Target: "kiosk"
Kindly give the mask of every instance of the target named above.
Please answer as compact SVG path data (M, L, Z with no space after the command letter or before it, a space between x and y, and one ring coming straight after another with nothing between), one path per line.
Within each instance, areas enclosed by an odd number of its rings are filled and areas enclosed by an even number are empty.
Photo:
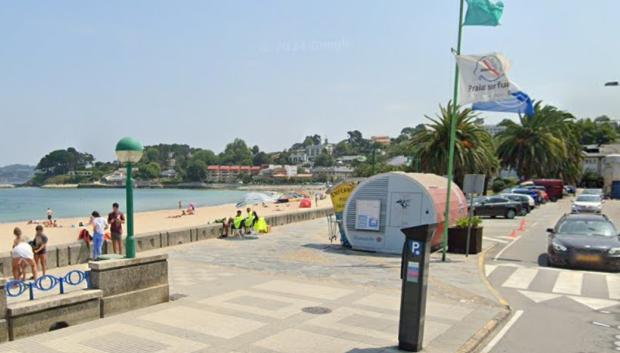
M447 189L447 179L434 174L391 172L376 175L360 183L352 192L348 199L342 215L342 227L346 238L353 249L398 254L402 251L405 238L400 229L423 225L438 224L430 243L431 247L437 247L441 244ZM467 216L467 204L466 199L460 188L453 182L451 199L450 218L453 224L458 218Z

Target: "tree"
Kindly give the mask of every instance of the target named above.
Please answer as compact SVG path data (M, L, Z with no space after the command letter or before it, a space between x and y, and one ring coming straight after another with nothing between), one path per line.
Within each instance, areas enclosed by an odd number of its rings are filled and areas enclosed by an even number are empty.
M314 134L316 135L306 136L302 144L303 146L304 147L314 145L320 145L322 141L322 139L320 135Z
M66 174L70 171L74 171L84 169L87 165L91 165L94 161L94 157L90 154L86 153L81 153L71 146L65 150L56 150L44 156L37 165L36 169L48 176L52 176Z
M206 149L198 149L198 150L193 151L191 160L194 161L201 161L205 163L207 165L217 165L218 163L218 158L214 152L210 150Z
M160 157L159 149L158 151L157 147L152 146L145 148L145 150L142 159L145 162L159 162L160 160L159 155Z
M469 108L462 109L457 106L456 122L457 130L454 157L454 181L460 184L467 173L475 173L491 175L498 171L499 163L495 155L495 148L491 135L482 127L474 122L477 117ZM421 170L445 176L447 169L449 152L448 147L452 117L452 104L448 103L447 107L440 106L440 114L435 118L425 117L432 122L423 129L417 130L410 141L415 153L419 158Z
M324 148L319 155L315 158L314 162L314 166L329 167L334 165L335 163L334 159Z
M139 169L139 173L138 174L140 178L149 180L150 179L155 179L159 177L160 175L161 170L159 164L155 162L151 162L141 166Z
M259 153L254 154L253 159L252 161L253 165L258 166L268 164L272 163L271 162L271 156L266 153L262 151L258 152Z
M227 165L252 165L252 153L243 139L236 138L232 143L228 143L223 153L220 154L220 163Z
M201 182L205 180L207 173L207 167L206 163L200 160L190 160L186 169L186 176L187 180L195 182Z
M606 144L613 142L618 139L618 134L615 129L615 128L609 121L607 117L599 117L594 120L588 119L583 119L576 122L577 128L580 138L580 143L583 145L588 145L595 144L599 145ZM600 118L606 118L606 120Z
M290 156L290 152L286 151L282 151L274 155L273 161L277 164L282 165L286 165L291 164Z
M506 128L496 136L498 144L497 152L503 166L516 170L520 177L524 179L529 179L533 177L546 177L561 178L568 182L573 182L577 180L580 173L581 149L577 127L574 122L575 118L570 114L548 105L544 106L538 101L535 105L535 114L531 117L520 116L518 123L507 119L500 124Z

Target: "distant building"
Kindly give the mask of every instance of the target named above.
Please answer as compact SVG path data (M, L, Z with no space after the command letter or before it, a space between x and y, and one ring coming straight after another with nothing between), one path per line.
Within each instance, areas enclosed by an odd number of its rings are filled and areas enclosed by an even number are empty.
M126 179L126 175L125 170L121 168L116 170L111 174L107 175L102 178L105 183L119 185L124 184ZM133 171L136 172L138 171L137 168L134 168Z
M328 143L327 142L322 144L312 145L306 146L306 147L293 150L291 152L290 158L292 163L298 164L313 163L317 156L321 154L324 149L329 155L333 154L334 144Z
M377 144L386 146L390 144L391 142L391 140L389 136L372 136L371 139L373 142Z
M74 177L76 176L81 177L85 177L92 176L92 174L93 174L91 170L80 170L76 171L69 171L67 174L70 176Z
M318 167L312 168L311 172L314 177L323 177L329 180L343 180L352 177L354 172L353 168L348 167L344 166L334 166L332 167Z
M245 175L256 176L260 172L261 168L257 166L225 166L213 165L207 167L207 182L226 183L234 183L236 182Z
M350 155L348 156L343 156L336 158L336 163L340 165L349 165L356 161L360 162L364 162L367 158L363 155Z
M411 159L412 158L401 155L400 156L396 156L388 160L386 164L390 166L398 167L411 165Z
M307 179L311 179L312 174L306 173L298 173L298 167L295 165L269 165L267 168L261 169L259 173L255 178L257 180L271 181L280 180L292 180Z
M506 129L506 127L498 125L483 125L483 128L492 136L494 136L502 132Z
M164 171L163 170L160 174L160 177L165 178L176 178L178 174L175 169L168 169Z

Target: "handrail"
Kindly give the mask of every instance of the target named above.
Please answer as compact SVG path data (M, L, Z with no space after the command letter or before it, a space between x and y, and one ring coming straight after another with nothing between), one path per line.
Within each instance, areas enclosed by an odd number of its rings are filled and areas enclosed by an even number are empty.
M90 271L73 270L67 273L63 276L45 275L40 277L34 281L11 280L7 282L5 286L5 293L7 297L18 297L28 291L29 295L29 300L34 300L34 289L45 292L51 290L59 286L59 294L65 294L65 284L73 286L78 286L86 280L87 288L90 288Z

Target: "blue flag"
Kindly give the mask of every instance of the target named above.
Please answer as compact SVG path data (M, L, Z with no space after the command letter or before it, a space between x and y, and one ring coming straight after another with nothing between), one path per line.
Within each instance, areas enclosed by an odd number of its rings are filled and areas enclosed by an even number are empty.
M512 93L513 98L490 102L481 102L472 104L472 110L483 111L508 112L524 114L530 117L534 115L534 108L532 99L525 93L520 90Z
M498 26L503 13L504 4L500 1L482 0L466 0L468 5L464 23L464 25L473 26Z

